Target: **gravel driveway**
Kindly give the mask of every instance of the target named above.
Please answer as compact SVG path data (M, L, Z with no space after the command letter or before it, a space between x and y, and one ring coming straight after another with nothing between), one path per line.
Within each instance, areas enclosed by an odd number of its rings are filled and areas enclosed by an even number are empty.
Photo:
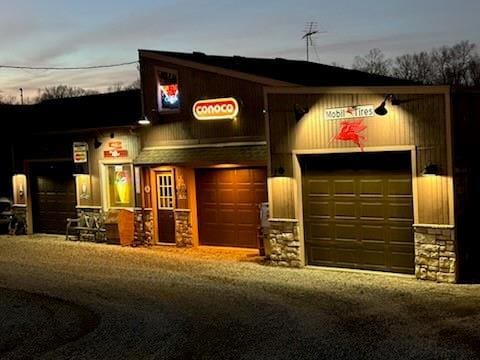
M130 248L80 242L67 242L57 237L0 237L0 287L44 294L76 304L95 313L98 319L98 326L82 337L42 354L41 359L308 359L480 359L480 286L439 284L419 281L403 276L311 269L283 269L259 265L256 258L247 252L226 250L161 248L156 249ZM8 302L0 291L0 300Z

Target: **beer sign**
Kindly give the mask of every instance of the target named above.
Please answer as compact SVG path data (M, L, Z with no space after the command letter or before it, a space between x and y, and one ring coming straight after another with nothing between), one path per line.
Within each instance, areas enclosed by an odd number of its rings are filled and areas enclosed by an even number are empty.
M88 159L88 144L85 142L74 142L73 145L73 155L74 163L87 163Z
M230 119L234 119L238 115L239 109L238 101L234 98L219 98L217 99L200 100L194 103L193 108L193 113L194 117L198 120L211 120Z

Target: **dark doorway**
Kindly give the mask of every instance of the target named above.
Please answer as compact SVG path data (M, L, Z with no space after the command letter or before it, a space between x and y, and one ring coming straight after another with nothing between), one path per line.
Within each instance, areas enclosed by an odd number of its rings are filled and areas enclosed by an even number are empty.
M42 233L61 234L65 233L66 219L76 217L76 212L75 183L73 175L73 164L70 162L45 162L32 164L30 168L31 179L33 226L34 233Z

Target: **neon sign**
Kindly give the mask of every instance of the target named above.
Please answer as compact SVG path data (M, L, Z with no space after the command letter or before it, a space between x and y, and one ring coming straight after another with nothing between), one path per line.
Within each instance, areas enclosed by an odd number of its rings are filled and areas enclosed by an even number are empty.
M238 101L234 98L219 98L217 99L200 100L194 103L193 108L193 113L194 117L198 120L209 120L230 119L234 119L238 115L239 109Z
M363 119L359 119L354 121L342 121L340 124L340 128L338 133L332 138L330 142L335 140L346 141L350 141L357 145L363 152L364 146L363 142L367 140L367 138L359 133L363 131L368 127L363 123Z

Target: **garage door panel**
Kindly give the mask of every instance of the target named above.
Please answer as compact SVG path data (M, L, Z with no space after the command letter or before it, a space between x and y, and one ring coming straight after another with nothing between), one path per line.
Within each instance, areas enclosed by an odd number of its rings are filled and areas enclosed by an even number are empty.
M374 220L383 221L385 217L384 211L385 213L384 205L383 203L373 202L360 202L359 207L360 212L359 215L361 219L370 220Z
M217 192L218 202L227 205L233 205L235 201L235 197L234 190L232 189L227 189L221 188L217 190Z
M337 223L333 226L335 230L334 235L338 242L339 241L343 241L348 239L352 239L356 241L358 234L358 229L356 225L352 224L341 224Z
M235 224L236 213L234 209L221 209L217 211L218 216L217 219L216 223L231 224Z
M382 225L366 225L362 224L360 225L361 229L361 238L365 240L380 241L383 243L385 240L385 227Z
M326 218L330 218L331 216L330 203L328 202L322 202L313 200L308 204L309 208L309 213L311 218L319 218L317 217Z
M306 249L307 253L307 257L310 259L310 264L320 266L332 266L334 263L333 255L333 250L325 246L319 247L311 246Z
M383 197L384 189L383 190L384 185L382 179L363 179L359 180L359 186L360 196L365 197Z
M336 196L351 196L351 197L355 196L355 181L351 180L334 180L333 183L333 190Z
M412 243L413 235L413 229L409 226L404 226L400 225L396 226L389 226L387 229L387 237L390 243L409 243L413 250L413 241Z
M407 179L403 178L404 179L389 179L387 183L388 185L387 190L388 188L388 195L393 196L404 196L411 197L412 193L412 186L411 179Z
M332 224L326 223L312 223L308 225L307 225L309 229L310 239L314 240L315 239L327 239L329 240L334 237L334 227Z
M413 209L410 162L410 153L370 153L311 156L301 157L302 175L305 245L307 264L357 268L364 269L412 273L414 261L413 230Z
M236 216L237 224L247 225L253 228L255 223L256 225L257 213L254 209L247 209L241 210L243 209L237 209Z
M401 220L410 221L413 217L413 209L411 205L411 203L400 203L394 202L396 203L390 203L387 208L388 214L388 218L392 221L396 221Z
M241 203L248 204L252 204L256 202L255 192L253 192L251 188L248 188L244 189L237 189L236 200L237 204L243 204Z
M377 250L373 249L363 250L362 255L362 263L371 266L385 267L387 263L387 261L384 250L383 248Z
M309 180L308 185L308 192L310 196L329 196L330 194L330 181L328 180Z
M213 190L209 189L208 189L204 187L204 189L202 195L204 202L204 204L216 204L217 200L218 202L217 196L217 192Z
M200 243L206 245L249 247L253 248L257 247L257 228L259 224L259 204L266 201L266 170L262 168L242 168L240 169L204 169L196 171L198 222ZM215 219L212 213L216 214L215 221L207 221Z
M351 202L338 201L333 204L334 212L334 217L340 219L344 218L351 219L356 219L356 214L355 203Z

